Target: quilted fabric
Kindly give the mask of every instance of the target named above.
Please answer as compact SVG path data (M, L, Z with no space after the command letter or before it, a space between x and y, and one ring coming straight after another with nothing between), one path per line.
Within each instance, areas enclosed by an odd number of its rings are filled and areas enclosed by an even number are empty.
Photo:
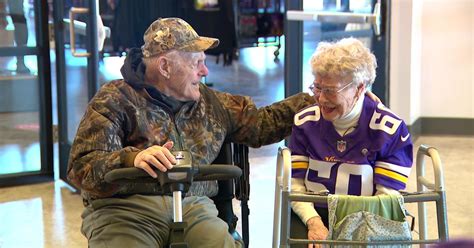
M412 239L409 225L405 220L404 214L406 211L403 204L403 196L372 196L379 198L378 201L370 201L374 204L382 204L386 206L391 206L393 211L403 213L403 218L399 218L395 220L383 217L384 213L371 212L366 210L383 209L376 206L371 206L355 204L353 201L364 201L366 197L353 197L343 196L331 195L328 197L329 219L329 233L328 240L363 241L368 241L370 247L370 241L404 241ZM345 201L351 201L351 206L366 206L359 209L349 209L349 214L341 219L337 219L337 216L345 215L339 211L337 215L338 205L343 205ZM388 245L382 246L378 245L377 247L409 247L409 245Z

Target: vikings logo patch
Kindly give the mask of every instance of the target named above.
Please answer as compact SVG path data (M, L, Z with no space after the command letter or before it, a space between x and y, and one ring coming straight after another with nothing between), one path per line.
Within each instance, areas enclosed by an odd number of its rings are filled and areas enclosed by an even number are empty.
M344 152L346 149L346 143L347 145L346 141L342 140L338 141L337 142L337 150L340 152Z

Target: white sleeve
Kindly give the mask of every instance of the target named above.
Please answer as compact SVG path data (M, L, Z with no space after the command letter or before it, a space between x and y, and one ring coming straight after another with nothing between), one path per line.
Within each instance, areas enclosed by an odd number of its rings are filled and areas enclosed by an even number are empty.
M313 203L311 202L305 202L291 201L291 206L293 210L300 218L305 225L310 218L317 216L319 216L314 207ZM291 185L291 191L306 192L306 188L304 184L304 179L298 178L292 178Z
M376 184L376 191L375 195L385 194L390 195L400 195L400 192L394 189L388 188L382 185L378 184Z

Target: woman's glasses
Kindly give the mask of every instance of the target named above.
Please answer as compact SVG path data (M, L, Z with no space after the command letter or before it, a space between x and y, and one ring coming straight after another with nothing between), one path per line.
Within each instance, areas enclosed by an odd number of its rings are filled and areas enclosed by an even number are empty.
M354 82L351 82L339 88L326 88L314 83L309 86L309 89L317 96L321 95L322 93L326 94L324 95L330 97L335 97L337 94L341 92L353 83Z

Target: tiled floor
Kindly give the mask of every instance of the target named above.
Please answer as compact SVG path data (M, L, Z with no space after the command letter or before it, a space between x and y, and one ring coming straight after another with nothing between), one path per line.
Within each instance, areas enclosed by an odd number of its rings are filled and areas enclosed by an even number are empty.
M80 232L82 205L81 197L74 193L60 180L52 183L6 188L0 188L0 248L21 247L87 247L86 241ZM444 165L450 233L451 238L474 238L473 218L471 212L471 204L474 200L474 189L473 182L474 168L472 160L474 141L474 137L434 136L436 137L420 137L415 144L428 144L438 148ZM207 81L214 83L215 88L224 91L252 96L258 106L265 105L283 98L283 61L273 62L273 48L250 48L243 49L239 61L228 67L222 67L222 64L214 64L212 57L207 63L211 73ZM250 150L251 178L250 211L250 247L271 247L273 223L273 209L276 154L279 144ZM435 238L434 219L435 213L433 207L429 205L430 227L430 236ZM415 190L415 179L413 174L410 179L409 190ZM239 203L235 203L237 213Z

